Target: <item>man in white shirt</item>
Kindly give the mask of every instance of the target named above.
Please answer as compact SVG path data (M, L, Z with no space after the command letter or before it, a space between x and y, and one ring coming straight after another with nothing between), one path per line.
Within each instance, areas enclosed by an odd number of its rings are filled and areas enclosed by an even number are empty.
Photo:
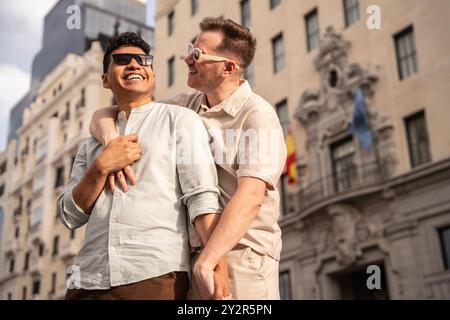
M66 299L185 299L189 286L190 257L188 227L194 225L202 241L206 242L219 217L219 191L215 166L209 147L209 136L196 112L177 106L152 102L152 95L154 76L152 66L153 56L149 55L150 46L135 33L124 33L112 39L104 57L104 73L102 77L104 87L112 90L118 105L118 116L115 122L116 128L121 135L104 147L93 138L89 138L80 148L74 162L70 179L58 201L58 213L64 225L70 229L75 229L87 223L85 242L76 259L76 264L80 269L80 287L68 290ZM112 193L104 188L109 174L127 166L131 166L140 184L131 184L126 193L116 188ZM216 295L220 298L228 295L226 265L223 261L218 264L216 282L222 285Z

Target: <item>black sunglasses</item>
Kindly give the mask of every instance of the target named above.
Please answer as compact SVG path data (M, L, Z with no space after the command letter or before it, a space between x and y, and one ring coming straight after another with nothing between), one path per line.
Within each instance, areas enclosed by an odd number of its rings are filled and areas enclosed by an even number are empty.
M139 65L144 66L151 66L153 62L154 56L150 55L140 54L128 54L124 53L126 54L113 54L112 57L114 61L115 64L120 65L127 65L132 61L130 60L134 59L137 61Z

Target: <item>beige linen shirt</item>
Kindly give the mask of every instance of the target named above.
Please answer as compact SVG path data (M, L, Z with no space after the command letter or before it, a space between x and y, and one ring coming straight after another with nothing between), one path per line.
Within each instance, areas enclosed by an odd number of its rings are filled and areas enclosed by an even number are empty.
M119 114L116 125L120 135L137 134L142 151L142 158L132 166L138 181L137 185L129 187L129 191L125 193L118 188L112 193L106 189L101 192L90 215L86 215L73 201L72 191L82 178L91 164L103 149L102 145L91 137L81 145L74 162L70 179L58 201L58 213L63 224L72 230L87 223L84 244L76 259L75 277L71 277L74 285L83 289L107 289L111 287L128 284L159 276L174 271L190 271L190 260L188 240L188 228L193 228L192 223L197 216L203 214L220 212L218 199L219 191L215 166L208 144L210 138L199 116L190 110L176 106L153 102L132 110L127 121L123 112Z
M277 221L280 214L280 204L279 193L276 186L283 170L285 165L287 151L280 122L273 107L261 97L253 93L247 81L242 81L241 85L233 94L216 106L209 108L206 102L206 96L198 91L194 91L183 93L164 102L188 107L199 114L212 139L210 145L216 165L219 180L221 209L223 210L237 189L238 178L247 176L258 178L266 182L266 188L264 200L258 216L254 220L249 230L239 242L273 258L279 260L281 249L281 231Z

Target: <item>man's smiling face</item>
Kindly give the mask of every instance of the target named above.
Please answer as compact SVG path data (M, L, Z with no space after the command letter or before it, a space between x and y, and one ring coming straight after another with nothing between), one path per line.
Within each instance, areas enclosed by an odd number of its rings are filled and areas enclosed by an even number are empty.
M224 66L224 62L208 61L195 62L191 54L184 59L189 69L188 80L188 85L191 87L204 92L217 88L223 80L222 73ZM203 32L198 35L194 44L194 47L201 49L202 53L217 56L223 55L223 53L217 51L217 47L222 43L223 35L219 32L215 32L210 31L206 32Z
M113 54L146 54L141 48L133 46L122 46L112 52L107 74L103 74L103 83L105 88L111 89L117 100L124 96L132 97L151 96L154 83L154 74L151 66L142 66L133 58L128 65L117 65L112 57Z

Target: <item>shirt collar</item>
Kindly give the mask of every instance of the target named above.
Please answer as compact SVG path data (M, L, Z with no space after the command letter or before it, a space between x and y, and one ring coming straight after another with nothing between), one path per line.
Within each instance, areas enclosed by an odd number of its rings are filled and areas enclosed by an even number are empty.
M209 108L207 105L207 101L205 93L202 98L201 104L198 111L202 110L205 112L218 112L222 110L234 118L251 96L252 91L250 86L246 80L242 80L241 85L228 97L216 106Z
M150 103L145 104L138 107L134 108L130 111L130 117L131 115L131 114L142 113L148 112L152 107L154 104L154 102L150 102ZM126 116L126 112L124 111L120 111L118 114L118 120L127 122L126 121L127 119Z

